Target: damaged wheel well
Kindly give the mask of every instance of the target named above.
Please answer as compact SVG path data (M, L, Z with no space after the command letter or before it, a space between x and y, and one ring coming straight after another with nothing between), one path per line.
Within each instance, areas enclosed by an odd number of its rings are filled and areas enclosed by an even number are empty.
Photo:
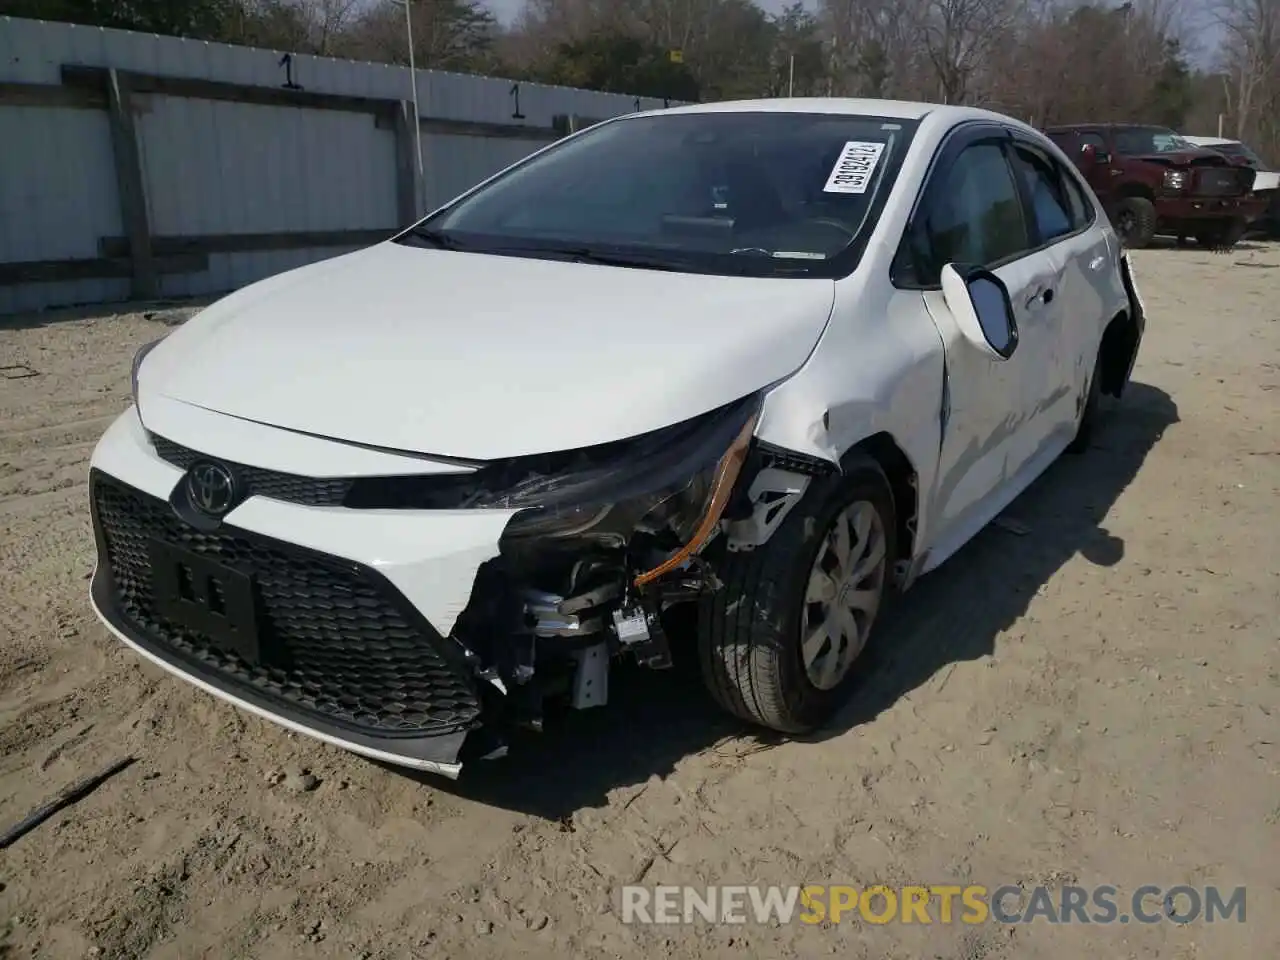
M1100 387L1105 394L1118 398L1122 393L1132 364L1133 356L1138 344L1138 327L1127 311L1121 311L1109 323L1102 338L1098 356Z
M853 446L844 457L846 461L852 456L858 454L868 455L875 459L887 477L892 491L897 522L897 560L905 560L913 556L918 510L918 476L910 460L889 433L882 432L866 438Z

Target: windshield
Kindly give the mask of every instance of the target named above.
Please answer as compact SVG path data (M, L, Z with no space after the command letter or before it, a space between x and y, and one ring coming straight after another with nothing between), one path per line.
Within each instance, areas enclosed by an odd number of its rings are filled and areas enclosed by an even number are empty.
M1176 152L1199 149L1170 129L1158 127L1134 127L1115 130L1114 140L1116 152L1125 155L1138 155Z
M838 276L851 271L897 172L918 122L875 117L785 112L712 112L647 115L603 123L506 172L493 182L417 225L399 241L477 252L582 260L679 271L767 276Z

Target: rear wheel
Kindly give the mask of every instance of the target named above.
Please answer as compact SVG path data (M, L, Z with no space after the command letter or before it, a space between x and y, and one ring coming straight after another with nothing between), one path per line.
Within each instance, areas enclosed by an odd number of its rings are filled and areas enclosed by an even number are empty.
M1155 235L1157 223L1156 211L1153 202L1141 197L1124 197L1117 203L1114 214L1114 225L1125 247L1136 249L1144 248L1150 244Z
M1197 241L1201 246L1221 252L1230 251L1243 237L1247 228L1247 222L1239 218L1215 222L1196 233Z
M815 479L804 497L764 546L743 553L726 553L716 569L724 587L702 603L699 638L704 680L721 707L743 719L785 733L803 733L823 723L850 693L861 675L855 664L862 658L891 585L890 578L897 547L894 505L890 485L877 463L865 458L848 465L842 475Z

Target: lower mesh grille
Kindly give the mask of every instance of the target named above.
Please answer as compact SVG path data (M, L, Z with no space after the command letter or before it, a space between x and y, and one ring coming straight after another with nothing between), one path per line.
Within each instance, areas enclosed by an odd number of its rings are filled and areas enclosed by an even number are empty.
M95 471L90 486L103 559L112 574L115 611L168 658L186 662L199 674L231 692L254 694L285 707L286 713L310 715L337 725L387 736L441 733L473 724L481 710L469 672L444 645L449 643L408 610L406 601L376 574L333 557L226 528L209 533L194 530L174 516L167 504L126 487ZM152 541L159 541L250 575L256 592L262 663L255 663L215 645L212 638L168 618L155 599L151 562Z

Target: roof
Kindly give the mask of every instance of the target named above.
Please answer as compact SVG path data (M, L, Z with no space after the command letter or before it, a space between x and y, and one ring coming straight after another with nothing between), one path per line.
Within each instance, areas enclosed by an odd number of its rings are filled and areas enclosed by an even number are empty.
M652 113L786 112L824 113L833 115L872 116L906 120L922 120L927 114L958 122L965 119L996 119L1007 121L1015 119L978 108L901 100L824 97L778 98L717 102L674 107Z

